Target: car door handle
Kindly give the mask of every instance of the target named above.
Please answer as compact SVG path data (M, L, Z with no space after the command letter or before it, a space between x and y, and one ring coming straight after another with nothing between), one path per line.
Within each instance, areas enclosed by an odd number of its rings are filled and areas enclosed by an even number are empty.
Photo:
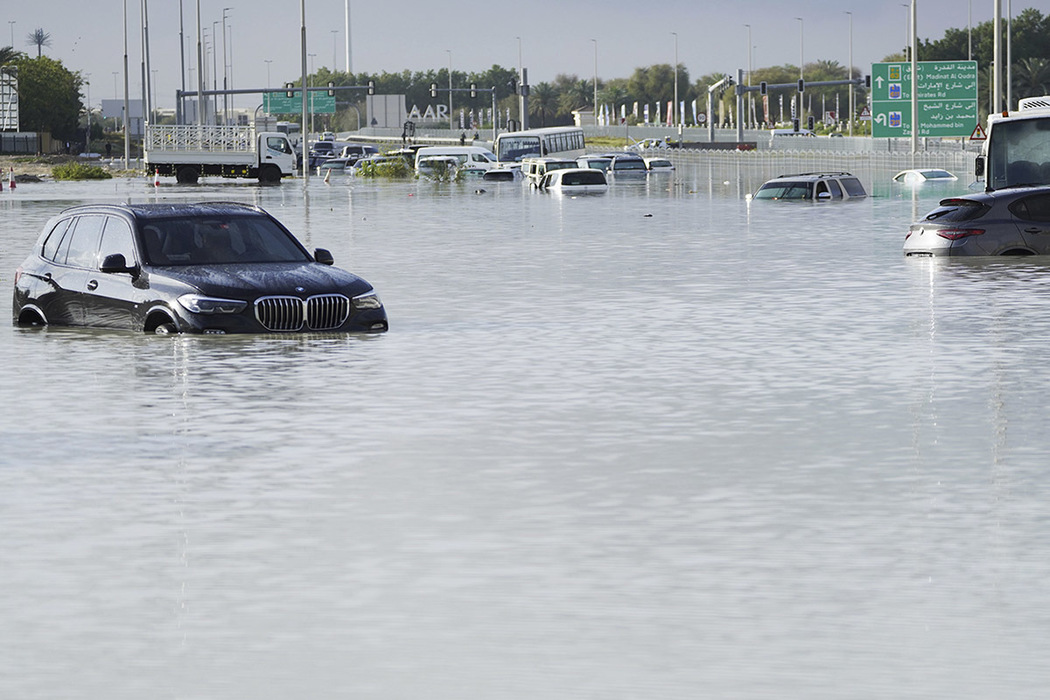
M1032 227L1024 229L1025 233L1037 234L1038 233L1044 233L1047 231L1044 229Z
M87 283L87 288L89 291L93 291L98 288L98 283L96 280L92 280Z

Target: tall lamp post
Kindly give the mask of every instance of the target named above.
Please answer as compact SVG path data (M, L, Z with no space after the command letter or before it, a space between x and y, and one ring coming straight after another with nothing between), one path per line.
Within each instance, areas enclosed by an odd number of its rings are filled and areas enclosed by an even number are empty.
M452 89L453 82L452 79L452 57L451 50L447 50L449 66L448 72L449 94L449 112L450 132L454 130L453 114Z
M745 24L748 39L747 44L747 63L748 67L747 86L751 87L752 59L752 37L750 24ZM753 97L750 91L748 93L748 102L746 123L752 127L751 119L753 114Z
M800 88L804 77L804 22L802 17L794 17L799 23L800 64L799 69ZM804 122L803 91L800 89L797 94L797 107L796 111L799 122L799 128L801 129Z
M597 71L598 49L597 39L591 39L594 45L594 73L593 92L594 116L595 126L598 126L598 104Z
M227 7L222 9L223 43L223 52L224 56L223 61L223 85L224 91L229 89L228 67L227 56L227 27L226 22L227 16L227 12L233 8ZM228 125L229 121L228 113L229 111L229 95L224 93L223 100L223 123Z
M306 97L307 91L307 41L305 10L305 0L300 0L301 26L300 30L301 40L301 76L302 98L301 106L302 134L301 146L302 152L302 168L304 192L309 182L309 137L307 116L308 112L308 106Z
M674 82L673 91L673 96L674 102L672 112L674 125L678 127L680 117L678 103L679 105L678 96L678 33L672 32L674 39L674 63L673 78Z
M522 86L524 82L523 72L522 49L522 38L520 36L516 37L518 44L518 78L517 82L518 88L518 111L520 124L525 124L524 107L524 96L522 93Z
M272 64L272 59L264 59L264 63L266 63L267 71L267 88L271 88L271 73L270 64Z
M853 72L853 49L852 36L853 32L852 11L845 11L849 18L849 55L848 59L849 65L848 71L850 80L852 81L854 77ZM849 116L848 136L853 136L854 104L854 84L850 81L849 88L849 100L848 102Z

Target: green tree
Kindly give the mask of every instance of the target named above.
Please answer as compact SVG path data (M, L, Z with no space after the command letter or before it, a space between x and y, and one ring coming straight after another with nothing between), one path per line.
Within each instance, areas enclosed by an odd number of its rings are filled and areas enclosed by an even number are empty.
M23 126L29 129L52 134L56 139L69 140L76 138L79 116L83 107L80 96L83 80L80 73L67 70L60 61L43 56L33 59L23 55L13 61L19 71L19 99L20 119Z
M531 86L528 102L529 112L530 116L538 116L540 122L539 126L546 126L548 116L553 116L557 111L559 100L559 95L555 88L549 83L542 82L534 86Z
M15 62L13 61L20 56L19 52L15 51L13 47L0 47L0 66Z
M1050 60L1040 57L1028 57L1015 64L1012 74L1014 96L1019 99L1025 97L1038 96L1046 94L1050 85Z

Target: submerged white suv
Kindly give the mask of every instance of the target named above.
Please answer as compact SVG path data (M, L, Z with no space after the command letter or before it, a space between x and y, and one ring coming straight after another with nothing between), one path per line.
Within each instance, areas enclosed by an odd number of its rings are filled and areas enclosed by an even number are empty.
M784 200L802 200L817 201L862 198L868 196L858 177L846 172L816 172L781 176L767 181L754 195L753 199Z

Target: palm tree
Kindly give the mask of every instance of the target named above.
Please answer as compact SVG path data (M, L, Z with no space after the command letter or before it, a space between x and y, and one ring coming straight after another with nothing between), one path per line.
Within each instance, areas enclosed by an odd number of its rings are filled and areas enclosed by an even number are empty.
M1013 73L1013 87L1016 95L1020 98L1043 95L1047 93L1047 88L1050 84L1050 61L1045 58L1033 57L1023 59L1016 64Z
M12 47L0 47L0 66L5 65L14 61L19 56L19 52L15 51Z
M538 115L540 120L540 126L546 126L546 119L549 114L553 114L557 111L558 97L558 93L550 83L542 82L531 88L529 99L529 112L534 115Z
M46 32L41 28L37 28L32 32L27 35L27 43L30 45L36 45L38 50L38 58L41 58L42 46L51 46L51 39L50 34Z

